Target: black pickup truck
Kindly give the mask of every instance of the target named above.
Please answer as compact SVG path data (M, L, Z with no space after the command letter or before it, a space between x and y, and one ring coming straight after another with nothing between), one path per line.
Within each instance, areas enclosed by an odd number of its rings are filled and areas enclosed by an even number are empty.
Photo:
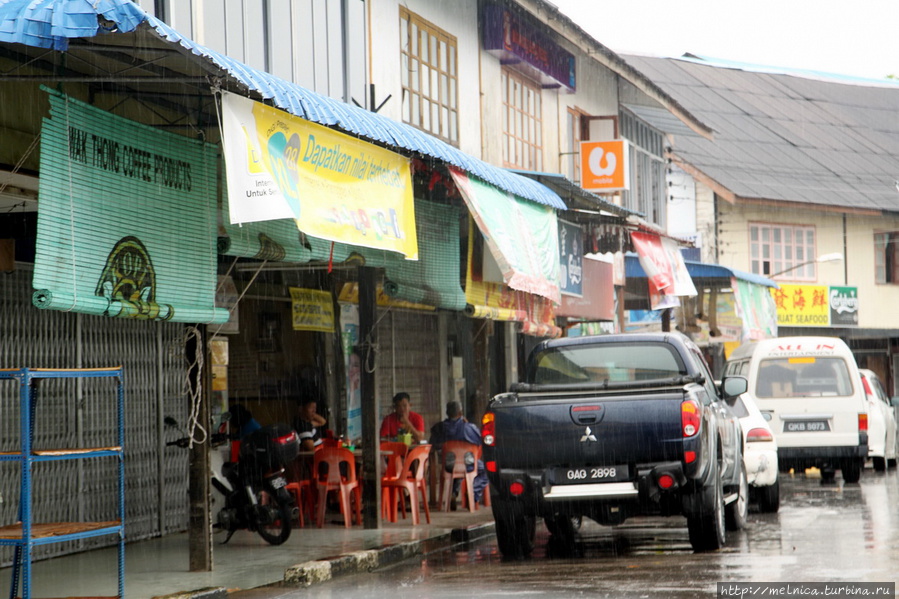
M698 551L719 549L725 543L725 528L740 529L746 521L748 489L743 461L740 425L731 408L736 397L747 390L746 378L730 377L716 384L697 346L686 336L673 332L566 338L541 342L529 355L523 382L512 385L510 392L493 397L482 421L482 437L499 549L506 556L523 556L533 551L537 517L542 517L553 538L571 547L582 517L588 517L603 525L616 525L635 515L686 515L691 546Z

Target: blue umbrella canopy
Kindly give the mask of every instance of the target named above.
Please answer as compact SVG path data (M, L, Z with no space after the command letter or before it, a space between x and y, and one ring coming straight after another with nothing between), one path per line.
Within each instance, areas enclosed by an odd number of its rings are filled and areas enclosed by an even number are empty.
M134 31L149 15L130 0L0 0L0 41L25 44L36 47L66 50L70 39L93 37L101 33Z

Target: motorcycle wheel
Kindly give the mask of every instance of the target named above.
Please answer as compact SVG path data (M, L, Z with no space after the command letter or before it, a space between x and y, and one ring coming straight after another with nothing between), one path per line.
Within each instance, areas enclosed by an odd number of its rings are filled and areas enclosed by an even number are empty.
M257 529L258 534L267 542L273 545L283 544L289 537L291 532L291 502L272 494L267 490L260 490L257 495L258 508Z

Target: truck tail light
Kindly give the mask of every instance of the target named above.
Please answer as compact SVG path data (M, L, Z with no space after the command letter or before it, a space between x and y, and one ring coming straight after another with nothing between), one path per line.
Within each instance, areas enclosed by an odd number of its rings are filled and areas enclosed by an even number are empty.
M682 433L684 438L692 437L699 432L701 418L699 405L697 401L692 399L687 399L681 403L682 429Z
M523 494L525 489L524 484L520 481L516 480L510 484L509 491L511 495L515 496L519 496Z
M764 428L753 428L746 434L746 442L770 442L774 440L773 436L769 430Z
M676 481L671 475L666 473L661 475L658 479L658 485L660 488L665 490L670 489L674 486Z
M858 413L858 428L859 432L868 432L868 413Z
M495 417L493 413L488 411L482 416L482 427L481 431L483 444L487 446L495 446Z

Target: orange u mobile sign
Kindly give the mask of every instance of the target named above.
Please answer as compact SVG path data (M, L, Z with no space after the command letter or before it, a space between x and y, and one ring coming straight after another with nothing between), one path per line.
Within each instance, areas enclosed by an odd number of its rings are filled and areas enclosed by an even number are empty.
M581 188L590 191L612 191L629 189L629 156L627 140L614 140L612 141L585 141L580 143L581 169Z

